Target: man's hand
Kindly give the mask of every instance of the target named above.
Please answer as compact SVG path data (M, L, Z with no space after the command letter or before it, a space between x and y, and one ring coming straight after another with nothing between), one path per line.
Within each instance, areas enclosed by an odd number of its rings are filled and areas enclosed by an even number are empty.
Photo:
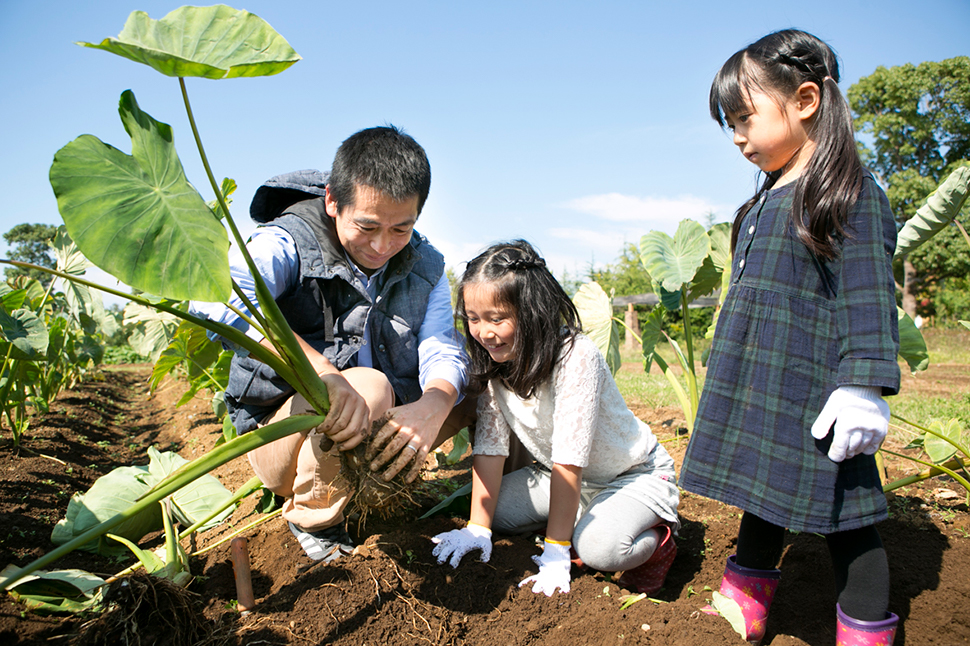
M445 420L453 407L457 396L450 384L445 383L449 388L428 387L422 397L413 403L389 409L387 413L389 419L370 443L365 459L372 460L370 467L372 471L377 471L391 462L383 475L385 482L393 479L408 463L412 463L412 467L405 477L406 482L412 482L417 478Z
M327 387L330 404L330 409L323 423L317 428L338 445L339 450L344 451L352 449L362 442L370 433L370 410L364 398L354 390L344 377L338 373L320 374L320 378Z

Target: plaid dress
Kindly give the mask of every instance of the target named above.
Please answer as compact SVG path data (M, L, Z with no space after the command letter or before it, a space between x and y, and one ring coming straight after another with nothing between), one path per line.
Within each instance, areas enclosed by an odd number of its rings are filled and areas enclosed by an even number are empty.
M897 229L886 196L869 174L849 219L839 257L833 261L816 260L796 237L791 226L792 184L771 190L743 218L733 260L731 285L719 317L696 421L682 467L682 488L738 507L772 523L792 530L831 533L870 525L888 517L874 457L863 454L836 464L827 457L832 435L818 442L809 431L831 392L842 385L881 386L883 395L897 394L899 385L897 313L891 264Z

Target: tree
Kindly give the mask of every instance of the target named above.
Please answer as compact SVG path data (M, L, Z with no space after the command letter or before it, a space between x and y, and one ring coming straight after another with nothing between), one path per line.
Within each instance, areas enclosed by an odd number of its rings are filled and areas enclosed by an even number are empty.
M9 253L9 259L33 264L49 268L55 268L56 262L48 243L53 239L56 233L56 227L52 225L23 223L15 226L3 235L5 241L14 248ZM38 270L26 270L15 267L9 267L4 270L8 280L21 275L26 275L39 281L46 287L52 279L50 275Z
M925 62L918 65L909 64L890 68L881 67L849 88L848 99L855 116L856 131L871 137L872 145L860 144L864 161L888 186L887 195L898 220L903 222L912 216L929 193L956 167L970 158L970 57L962 56L938 62ZM903 259L901 284L903 309L911 316L916 316L920 291L933 290L949 278L961 279L965 274L950 272L966 266L970 259L965 248L954 245L952 252L967 258L949 263L935 263L932 267L921 261L934 255L934 247L944 244L944 237L937 236L913 257Z

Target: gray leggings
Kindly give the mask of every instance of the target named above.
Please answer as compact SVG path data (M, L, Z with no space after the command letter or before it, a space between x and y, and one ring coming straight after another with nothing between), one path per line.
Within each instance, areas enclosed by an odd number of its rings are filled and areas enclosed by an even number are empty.
M610 572L632 569L648 560L657 547L658 533L651 528L664 521L647 505L617 486L589 491L585 487L572 540L573 546L584 563L593 569ZM551 472L538 464L509 473L503 477L492 528L499 533L514 534L543 528L548 520L550 504Z

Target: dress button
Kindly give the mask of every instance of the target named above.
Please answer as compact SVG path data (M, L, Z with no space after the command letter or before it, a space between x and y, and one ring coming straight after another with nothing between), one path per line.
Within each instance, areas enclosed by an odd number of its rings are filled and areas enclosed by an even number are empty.
M749 235L754 233L755 231L755 226L753 225L751 225L748 230Z
M379 351L381 352L385 352L385 346L384 344L380 344L378 347Z
M743 268L745 265L745 259L741 259L739 262L739 268Z

